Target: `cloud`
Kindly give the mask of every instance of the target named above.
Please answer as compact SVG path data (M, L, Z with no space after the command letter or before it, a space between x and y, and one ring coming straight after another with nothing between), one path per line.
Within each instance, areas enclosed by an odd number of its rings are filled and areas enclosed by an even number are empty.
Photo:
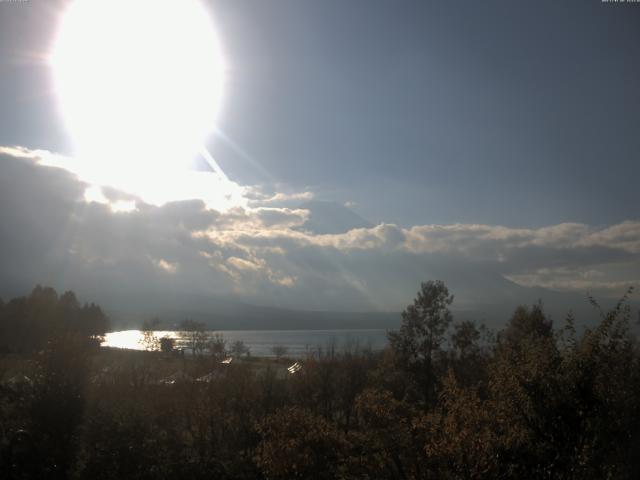
M178 268L178 264L176 263L169 262L163 259L152 259L152 260L158 267L159 268L165 272L170 273L172 274L177 272Z
M512 280L523 286L539 286L553 290L570 291L598 292L618 296L629 287L640 288L640 277L634 272L630 272L626 275L617 275L618 280L612 279L611 273L601 269L582 267L571 267L563 266L561 267L542 268L507 276Z
M303 192L296 192L288 194L279 192L270 197L263 199L262 202L267 204L287 202L294 201L306 201L313 200L314 196L313 192L307 191Z
M272 208L259 208L254 211L254 213L260 220L262 225L266 228L272 228L276 227L283 228L292 228L301 226L307 221L309 212L304 209Z
M313 310L398 310L411 301L419 282L430 278L443 278L457 295L456 306L465 308L505 301L535 301L541 287L552 291L619 295L628 285L637 284L640 267L640 221L633 220L601 228L572 222L532 229L473 224L399 226L384 224L332 234L316 234L299 228L309 219L309 210L261 204L250 208L251 201L225 209L216 209L202 199L181 200L155 205L113 188L99 190L104 198L99 202L87 200L86 191L91 185L64 169L42 161L43 152L14 147L0 149L0 263L0 291L5 295L23 292L38 282L76 290L90 298L116 298L122 293L179 292L202 295L233 295L252 303ZM293 197L275 194L265 198L268 202Z
M272 190L265 193L265 186L255 186L246 188L245 195L249 201L249 206L253 207L268 206L283 206L295 204L312 200L316 197L312 191L294 192L287 193L283 192L275 192Z

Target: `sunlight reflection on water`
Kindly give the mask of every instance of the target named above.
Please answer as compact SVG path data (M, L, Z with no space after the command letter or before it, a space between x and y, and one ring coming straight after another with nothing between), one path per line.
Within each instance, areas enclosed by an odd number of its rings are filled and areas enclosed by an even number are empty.
M384 348L387 342L385 329L364 329L362 330L270 330L220 331L227 343L227 348L230 348L234 341L242 340L249 349L252 355L259 356L274 356L272 350L274 346L279 345L287 347L289 356L303 356L310 352L316 351L319 347L325 350L330 346L334 346L338 351L348 347L370 348L374 350L380 350ZM126 330L107 333L101 346L139 350L145 349L141 342L143 335L140 330ZM186 341L181 335L186 332L174 331L154 331L156 338L169 337L175 339L177 348L186 347ZM217 332L208 332L212 334Z

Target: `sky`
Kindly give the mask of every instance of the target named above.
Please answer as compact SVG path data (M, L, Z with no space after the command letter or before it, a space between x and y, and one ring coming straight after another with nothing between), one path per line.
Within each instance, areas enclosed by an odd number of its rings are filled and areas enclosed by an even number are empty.
M240 199L234 207L226 210L208 200L221 183L205 178L179 202L152 205L136 198L136 192L106 192L107 202L88 201L86 181L73 166L74 145L61 114L47 60L67 1L0 2L0 147L0 173L2 209L0 257L13 266L2 272L0 297L36 282L47 282L97 295L100 291L136 288L233 295L252 303L304 309L396 310L411 301L420 281L438 276L457 288L459 305L468 307L507 298L530 301L543 293L618 295L640 280L640 231L637 153L640 149L640 5L593 0L520 2L329 0L221 0L204 2L213 20L226 66L224 95L215 130L205 144ZM134 211L118 211L110 204L122 199L137 202Z

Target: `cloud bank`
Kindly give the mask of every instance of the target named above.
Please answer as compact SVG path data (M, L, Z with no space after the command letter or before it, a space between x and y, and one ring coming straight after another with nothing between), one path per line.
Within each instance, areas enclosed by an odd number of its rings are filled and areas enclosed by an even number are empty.
M22 293L38 282L76 290L97 299L117 299L120 293L182 292L203 295L231 295L251 303L307 310L399 310L412 299L420 281L432 278L443 278L454 291L458 308L472 308L502 301L534 301L543 289L558 292L618 296L627 286L640 284L640 221L634 220L607 226L566 223L538 228L513 228L502 226L468 224L399 226L390 223L318 235L307 227L311 210L294 206L312 198L312 193L262 194L257 188L239 187L246 201L217 210L203 199L184 200L155 205L115 189L99 189L96 202L95 186L68 170L48 152L0 147L0 201L2 205L0 224L0 292L4 295Z

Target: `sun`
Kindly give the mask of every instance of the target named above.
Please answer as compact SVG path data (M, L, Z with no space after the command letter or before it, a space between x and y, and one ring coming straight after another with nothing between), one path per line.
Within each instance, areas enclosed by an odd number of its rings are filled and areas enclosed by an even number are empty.
M60 110L87 175L95 181L137 193L153 183L156 191L165 189L177 173L188 167L215 125L221 102L225 70L218 40L208 11L196 0L75 0L63 14L50 59Z

